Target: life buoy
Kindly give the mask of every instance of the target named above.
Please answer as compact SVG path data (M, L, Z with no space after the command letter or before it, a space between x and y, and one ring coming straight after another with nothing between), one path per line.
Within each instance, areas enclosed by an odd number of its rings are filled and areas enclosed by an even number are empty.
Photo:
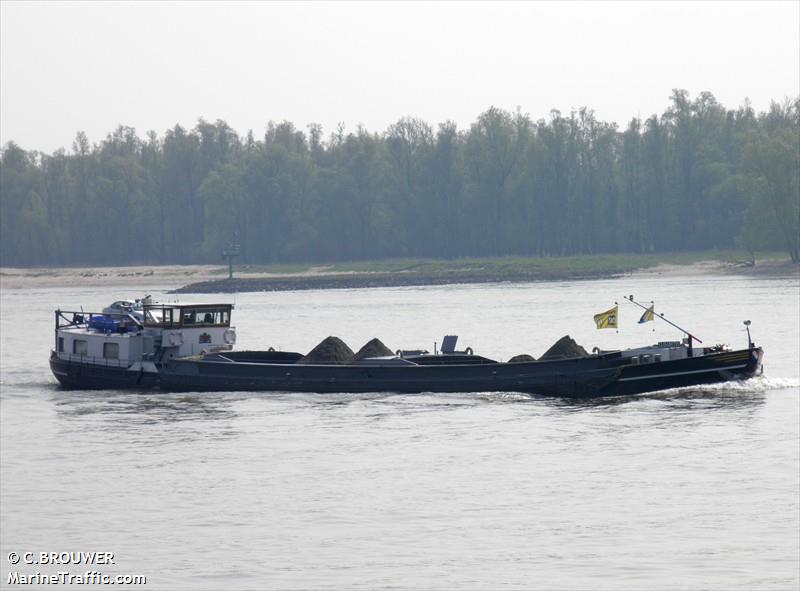
M269 347L268 350L268 352L273 352L275 351L274 347Z
M468 355L473 355L474 353L472 348L471 347L467 347L465 350L465 353Z

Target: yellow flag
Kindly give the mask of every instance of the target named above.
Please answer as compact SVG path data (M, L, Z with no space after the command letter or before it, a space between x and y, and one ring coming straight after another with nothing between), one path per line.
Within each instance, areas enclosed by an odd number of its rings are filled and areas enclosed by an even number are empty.
M618 305L606 311L598 314L593 317L598 329L613 328L617 328L618 324Z

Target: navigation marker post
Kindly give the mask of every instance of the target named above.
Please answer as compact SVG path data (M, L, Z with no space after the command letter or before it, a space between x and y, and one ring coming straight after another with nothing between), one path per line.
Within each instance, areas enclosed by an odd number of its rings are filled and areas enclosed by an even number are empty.
M240 246L238 242L238 236L235 235L233 241L225 245L222 251L222 258L227 259L229 270L229 280L233 280L233 259L240 255Z

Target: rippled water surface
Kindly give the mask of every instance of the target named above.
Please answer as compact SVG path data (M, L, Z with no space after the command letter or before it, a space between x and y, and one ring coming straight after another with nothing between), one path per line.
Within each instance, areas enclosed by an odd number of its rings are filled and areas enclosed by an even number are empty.
M355 350L376 335L391 348L429 348L445 334L456 333L479 353L500 360L524 352L537 356L567 332L586 347L619 348L679 337L669 326L636 325L640 311L621 303L621 332L594 330L591 316L632 292L709 342L746 346L742 320L751 318L754 339L766 349L765 376L746 382L582 402L503 394L462 395L162 394L155 392L79 392L58 390L46 364L53 338L52 309L98 309L116 299L143 295L108 289L3 290L2 294L1 479L0 587L6 588L9 573L85 572L86 566L9 565L8 553L96 550L113 552L115 564L95 570L147 576L146 589L446 588L605 589L797 589L800 584L799 290L797 278L685 277L646 276L591 282L241 294L235 296L239 348L279 348L306 352L329 333L343 338ZM191 299L231 301L234 296L199 296Z

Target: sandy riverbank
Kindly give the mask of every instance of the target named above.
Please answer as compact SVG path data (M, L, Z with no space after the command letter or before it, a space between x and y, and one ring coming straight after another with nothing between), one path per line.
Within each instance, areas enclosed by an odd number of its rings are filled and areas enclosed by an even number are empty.
M165 289L173 289L190 282L210 280L221 276L212 272L219 270L218 266L176 266L91 267L15 268L4 267L0 269L0 289L13 289L59 287L66 287L78 284L88 287L97 286L114 286L134 288L138 285L163 285Z
M332 271L329 267L317 266L296 272L274 273L247 271L237 271L235 289L241 291L304 289L324 289L455 283L475 283L499 281L540 281L607 277L601 272L565 270L559 271L523 270L499 275L488 270L460 269L437 273ZM225 269L214 265L166 265L157 266L95 267L0 268L0 288L4 290L51 287L66 287L78 284L88 287L97 286L116 286L135 291L138 286L157 286L164 290L176 290L192 286L202 292L229 291L232 285L224 285ZM765 260L752 267L712 260L683 265L665 264L629 271L629 274L675 276L721 274L774 275L800 275L800 266L784 260Z
M114 286L134 288L139 285L158 286L166 290L174 290L191 283L220 280L226 277L227 269L216 265L159 265L155 266L87 267L50 267L24 268L0 267L0 289L18 289L48 287L67 287L78 283L86 287L99 286ZM251 279L264 279L290 277L307 277L349 275L353 272L334 272L326 271L326 267L318 266L294 273L279 273L236 271L236 276Z
M742 263L732 263L715 260L701 261L686 265L666 264L660 264L653 267L639 269L633 272L634 275L663 275L667 276L718 275L736 274L741 275L782 276L800 276L800 265L791 263L788 259L765 259L752 266Z
M483 273L463 269L437 273L331 271L328 267L312 267L298 272L276 273L237 271L235 285L226 284L224 270L217 265L164 265L158 266L107 267L0 268L0 286L3 290L49 287L66 287L77 284L85 286L114 286L133 290L142 285L157 286L165 290L175 290L192 286L202 292L229 291L233 288L238 291L251 291L299 289L324 289L455 283L484 283L494 281L542 281L567 279L596 278L603 275L589 271L577 273L569 270L543 273L539 271L519 272L497 276L490 272ZM710 260L685 265L665 264L629 271L635 275L687 276L735 274L771 276L800 276L800 266L784 260L760 260L755 267Z

